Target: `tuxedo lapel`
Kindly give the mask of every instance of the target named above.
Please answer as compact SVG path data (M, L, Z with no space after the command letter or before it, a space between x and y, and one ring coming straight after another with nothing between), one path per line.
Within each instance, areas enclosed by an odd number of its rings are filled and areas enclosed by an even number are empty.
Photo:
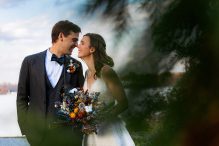
M63 68L64 70L65 78L65 82L68 83L70 82L71 75L69 75L71 74L67 72L65 68Z
M66 70L66 68L65 65L63 69L64 77L64 85L66 89L68 89L71 81L70 82L71 77L70 72L69 74Z
M46 92L45 77L45 72L46 74L45 69L45 63L46 51L43 51L43 52L39 54L38 58L37 65L38 76L37 76L39 84L39 89L40 87L42 92L41 94L43 95L41 96L46 98Z

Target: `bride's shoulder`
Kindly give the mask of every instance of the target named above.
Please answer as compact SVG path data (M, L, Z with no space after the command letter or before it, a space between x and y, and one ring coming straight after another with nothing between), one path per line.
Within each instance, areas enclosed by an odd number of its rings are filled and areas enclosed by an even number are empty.
M117 76L115 70L114 72L113 68L108 65L104 65L101 70L101 76L104 78L111 78Z
M112 67L111 67L108 65L104 65L101 69L101 73L103 74L107 74L113 72L115 72Z

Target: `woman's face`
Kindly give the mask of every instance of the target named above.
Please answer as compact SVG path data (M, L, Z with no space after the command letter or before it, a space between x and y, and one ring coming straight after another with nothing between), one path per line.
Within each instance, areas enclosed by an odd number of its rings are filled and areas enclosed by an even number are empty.
M89 36L83 36L82 40L81 40L79 45L78 46L78 56L79 58L83 58L88 56L91 55L90 39Z

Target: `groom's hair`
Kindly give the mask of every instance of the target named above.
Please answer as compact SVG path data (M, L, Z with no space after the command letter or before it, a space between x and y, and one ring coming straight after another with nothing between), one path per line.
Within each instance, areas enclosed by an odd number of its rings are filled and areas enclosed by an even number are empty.
M52 29L51 37L52 39L52 43L55 43L57 40L60 33L63 33L65 37L66 36L69 35L72 30L75 33L79 33L81 32L81 28L77 25L67 20L62 20L64 21L60 21L55 24Z

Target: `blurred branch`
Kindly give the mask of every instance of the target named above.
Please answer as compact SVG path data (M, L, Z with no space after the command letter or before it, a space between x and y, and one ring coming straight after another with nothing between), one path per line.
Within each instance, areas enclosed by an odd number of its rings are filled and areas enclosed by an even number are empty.
M161 87L174 86L177 81L182 77L184 73L173 73L167 72L159 74L139 74L132 72L130 72L130 73L126 75L121 78L123 82L125 88L138 89L155 88Z
M102 11L102 18L104 19L109 18L113 18L113 19L115 23L115 29L117 32L118 37L122 37L120 35L124 32L125 32L128 25L128 22L130 17L128 9L128 0L109 0L105 1L101 0L88 0L88 3L85 8L85 13L90 14L94 13L97 11Z
M162 71L169 71L172 67L176 63L178 58L173 58L176 60L170 62L162 63L170 57L171 52L167 52L170 54L163 54L163 52L158 52L154 49L154 45L152 45L151 32L151 25L155 25L165 11L167 7L171 4L173 0L137 0L133 1L125 0L109 0L105 1L99 0L88 0L88 4L85 8L85 12L88 14L92 14L96 12L102 13L103 20L109 18L114 20L115 28L115 34L116 42L114 42L115 48L122 38L126 35L134 35L129 32L132 19L130 17L130 12L129 8L134 5L138 6L135 11L141 11L141 12L149 15L150 16L141 20L145 21L148 26L140 26L146 28L141 34L135 34L138 39L133 42L135 49L131 50L132 57L137 59L130 61L127 66L132 66L138 62L144 62L141 66L145 66L145 70L154 72L158 73ZM138 17L137 15L133 17ZM158 37L158 35L155 36Z

